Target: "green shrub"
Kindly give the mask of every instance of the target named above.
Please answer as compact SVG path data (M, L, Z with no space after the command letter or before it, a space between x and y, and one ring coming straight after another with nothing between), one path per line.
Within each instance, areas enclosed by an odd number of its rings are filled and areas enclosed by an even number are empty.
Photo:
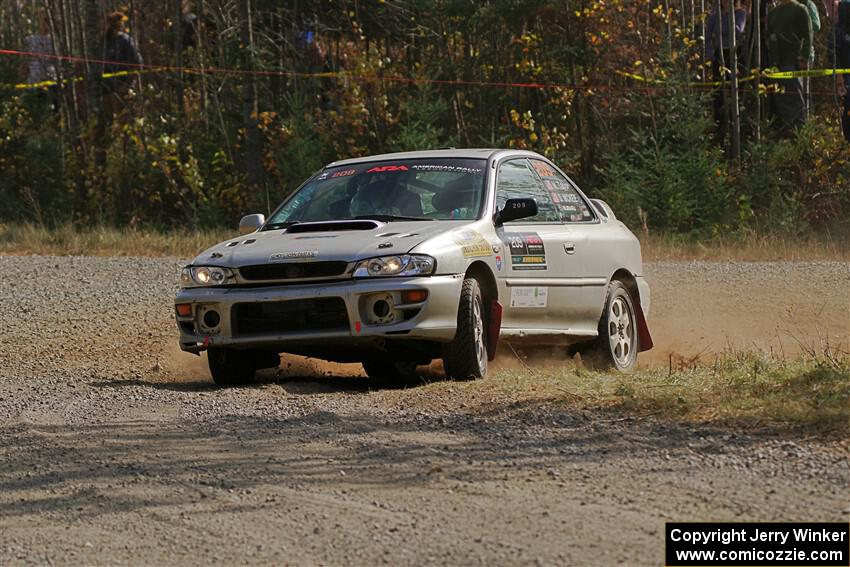
M625 139L607 158L601 172L602 184L599 193L626 223L636 227L644 223L653 231L693 234L703 234L728 224L737 216L726 180L726 165L722 151L712 141L711 133L713 126L706 111L710 104L706 97L694 92L673 91L666 95L653 98L650 105L635 104L634 116Z

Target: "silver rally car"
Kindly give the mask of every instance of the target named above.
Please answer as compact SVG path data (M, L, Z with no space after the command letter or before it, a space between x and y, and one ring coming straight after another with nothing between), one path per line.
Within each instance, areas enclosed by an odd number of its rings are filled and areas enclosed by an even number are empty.
M448 378L463 379L483 377L500 341L570 347L598 366L625 371L635 366L637 353L652 347L646 320L650 305L649 287L644 279L639 242L603 201L588 199L556 165L536 153L515 150L461 149L390 154L333 162L303 184L266 220L263 215L248 215L240 221L240 236L211 247L183 269L175 306L182 350L195 353L207 350L210 371L217 385L250 383L257 369L277 366L282 352L341 362L360 362L371 380L381 383L399 382L412 375L416 367L441 357Z

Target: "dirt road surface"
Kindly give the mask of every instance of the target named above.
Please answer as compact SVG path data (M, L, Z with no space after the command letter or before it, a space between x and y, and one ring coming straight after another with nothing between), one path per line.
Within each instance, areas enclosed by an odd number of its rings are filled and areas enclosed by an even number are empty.
M503 565L662 565L664 521L808 520L847 521L850 516L850 446L847 441L789 438L770 432L748 433L581 411L560 400L527 403L452 384L434 383L404 390L368 391L357 367L290 361L257 386L218 391L211 386L201 359L176 352L171 300L180 262L174 259L0 257L0 542L0 564L58 564ZM701 355L729 348L772 348L789 354L810 343L846 344L850 322L847 266L839 263L783 264L662 264L647 266L655 296L651 321L659 350L644 363Z

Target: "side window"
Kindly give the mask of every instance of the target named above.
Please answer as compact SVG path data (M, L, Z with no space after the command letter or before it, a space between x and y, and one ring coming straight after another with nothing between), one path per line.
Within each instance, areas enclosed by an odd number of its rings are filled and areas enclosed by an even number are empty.
M533 159L529 161L534 169L543 181L544 186L563 222L583 222L595 220L588 205L566 178L544 161Z
M560 218L549 194L543 187L540 181L531 170L527 164L527 160L523 158L505 162L500 166L497 181L497 206L501 209L507 200L513 198L534 198L538 207L538 215L514 222L520 223L549 222L560 222Z

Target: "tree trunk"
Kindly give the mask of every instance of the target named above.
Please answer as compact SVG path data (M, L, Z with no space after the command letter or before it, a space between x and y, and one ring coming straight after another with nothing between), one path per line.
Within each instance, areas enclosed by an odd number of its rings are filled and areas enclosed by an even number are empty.
M737 44L735 23L736 18L735 13L735 0L728 0L728 20L730 40L729 39L730 60L729 66L731 73L730 81L731 123L731 137L732 157L734 161L739 159L741 151L740 142L740 111L738 85Z
M183 66L183 25L182 0L173 0L173 14L174 22L173 26L174 38L174 46L176 58L176 64L178 68L175 84L175 93L178 112L182 115L185 110L184 83Z
M90 60L102 60L102 54L99 25L99 17L98 0L85 0L85 22L84 33L86 58ZM101 65L92 63L87 61L85 65L87 97L87 116L89 120L100 120L102 104L102 97L101 78L102 70Z
M245 167L249 191L252 195L251 203L258 203L262 200L266 201L266 208L269 209L268 194L263 198L260 193L264 186L264 179L262 159L263 144L258 124L257 78L254 74L246 74L243 79L242 93L243 103L243 120L245 132ZM243 68L250 70L255 69L252 11L251 0L239 0L240 35L243 57Z
M93 135L88 141L92 146L94 151L93 157L86 149L85 134L81 133L78 152L83 163L89 159L94 159L93 167L88 168L91 178L87 181L84 175L79 176L76 183L75 216L76 221L82 223L90 223L88 185L96 195L100 186L100 173L103 169L106 157L106 143L104 133L104 121L102 107L102 66L89 61L102 59L103 53L99 27L100 18L98 0L85 0L83 34L85 54L88 60L85 64L86 90L86 117L89 124L94 126Z
M753 3L753 20L755 27L753 28L754 38L754 64L756 73L754 82L755 102L755 137L758 142L761 138L761 69L762 65L761 54L761 44L762 40L761 35L761 0L755 0Z

